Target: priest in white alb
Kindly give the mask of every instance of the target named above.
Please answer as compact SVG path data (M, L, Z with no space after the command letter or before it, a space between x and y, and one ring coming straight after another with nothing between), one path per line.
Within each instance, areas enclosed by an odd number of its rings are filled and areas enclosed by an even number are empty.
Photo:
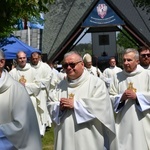
M4 68L5 62L5 60L4 55L2 50L0 50L0 150L42 150L40 133L35 111L33 105L27 92L25 88L18 82L14 80Z
M51 127L51 119L47 108L48 96L49 91L51 86L50 85L51 83L52 73L51 69L48 64L41 61L41 55L39 53L35 52L34 51L31 55L30 62L31 66L36 70L36 77L35 82L40 82L41 89L39 93L36 97L40 100L38 107L40 108L39 114L40 118L40 129L41 135L45 136L44 135L46 130L46 127Z
M39 104L40 106L40 101L37 96L38 96L41 90L41 84L40 82L36 80L37 74L36 75L36 70L33 68L31 66L28 62L27 64L27 58L25 52L21 51L20 50L17 54L17 64L16 68L14 68L9 72L12 77L17 81L21 83L23 85L24 85L31 99L35 109L39 125L40 131L41 129L40 115L39 115L41 110Z
M111 102L104 82L97 77L92 75L85 69L82 57L75 51L70 52L65 54L63 62L63 67L68 77L65 80L61 81L57 88L51 94L50 92L51 101L49 110L53 120L54 124L54 134L55 138L54 149L57 150L117 150L115 138L116 136L114 119Z
M113 104L116 117L116 128L118 145L118 149L121 150L150 150L150 95L150 72L139 65L139 55L138 51L132 48L128 48L130 49L126 49L124 54L123 55L123 63L124 69L123 71L118 73L114 76L113 81L110 88L110 95Z
M112 77L117 73L122 71L122 69L120 67L116 66L116 61L115 57L111 57L109 60L109 64L110 66L103 71L103 74L105 78L105 82L108 89L109 90L111 82L112 82Z
M99 68L96 66L96 67L92 65L92 56L88 53L87 53L83 56L83 60L85 68L89 71L89 73L95 76L97 76L101 78L102 79L103 79L103 75Z

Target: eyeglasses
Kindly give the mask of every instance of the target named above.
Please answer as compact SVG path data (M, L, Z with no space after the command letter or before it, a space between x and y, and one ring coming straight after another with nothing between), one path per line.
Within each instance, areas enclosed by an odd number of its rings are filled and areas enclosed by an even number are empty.
M150 57L150 54L141 54L141 57L145 58L146 56L149 57Z
M5 60L3 57L2 59L0 59L1 62Z
M79 61L75 63L65 63L61 66L65 69L69 68L68 67L69 65L72 69L75 68L75 66L79 63L83 61Z

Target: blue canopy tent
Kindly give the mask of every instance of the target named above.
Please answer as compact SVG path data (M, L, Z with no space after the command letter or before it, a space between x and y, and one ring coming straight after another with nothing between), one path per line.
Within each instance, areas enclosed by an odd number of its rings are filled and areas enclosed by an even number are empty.
M13 36L11 36L8 38L3 39L0 43L0 50L1 48L4 52L6 60L7 59L16 59L16 56L17 52L22 51L24 51L27 55L28 59L31 55L31 53L36 52L41 53L41 51L30 46L28 46L28 45L17 38Z

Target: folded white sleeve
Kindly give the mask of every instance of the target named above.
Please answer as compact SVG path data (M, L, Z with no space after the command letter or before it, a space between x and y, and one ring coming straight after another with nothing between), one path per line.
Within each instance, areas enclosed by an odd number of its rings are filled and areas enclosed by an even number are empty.
M60 103L58 102L54 102L54 103L53 105L50 104L53 103L53 101L52 103L51 101L49 105L52 107L49 107L49 111L52 117L52 119L58 126L60 123L60 113L59 115L60 111Z
M136 92L137 98L139 105L137 105L137 108L142 112L146 110L150 109L150 101L147 100L143 95L143 94L137 92L137 94Z
M95 116L91 114L91 113L86 110L80 102L81 101L74 101L74 110L76 118L78 124L87 122L95 118Z

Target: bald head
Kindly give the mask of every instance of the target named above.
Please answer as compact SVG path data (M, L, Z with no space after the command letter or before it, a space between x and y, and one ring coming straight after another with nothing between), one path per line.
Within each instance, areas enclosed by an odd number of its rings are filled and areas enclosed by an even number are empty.
M27 60L26 53L22 51L19 51L16 56L17 58L17 63L20 68L24 68L26 64Z

